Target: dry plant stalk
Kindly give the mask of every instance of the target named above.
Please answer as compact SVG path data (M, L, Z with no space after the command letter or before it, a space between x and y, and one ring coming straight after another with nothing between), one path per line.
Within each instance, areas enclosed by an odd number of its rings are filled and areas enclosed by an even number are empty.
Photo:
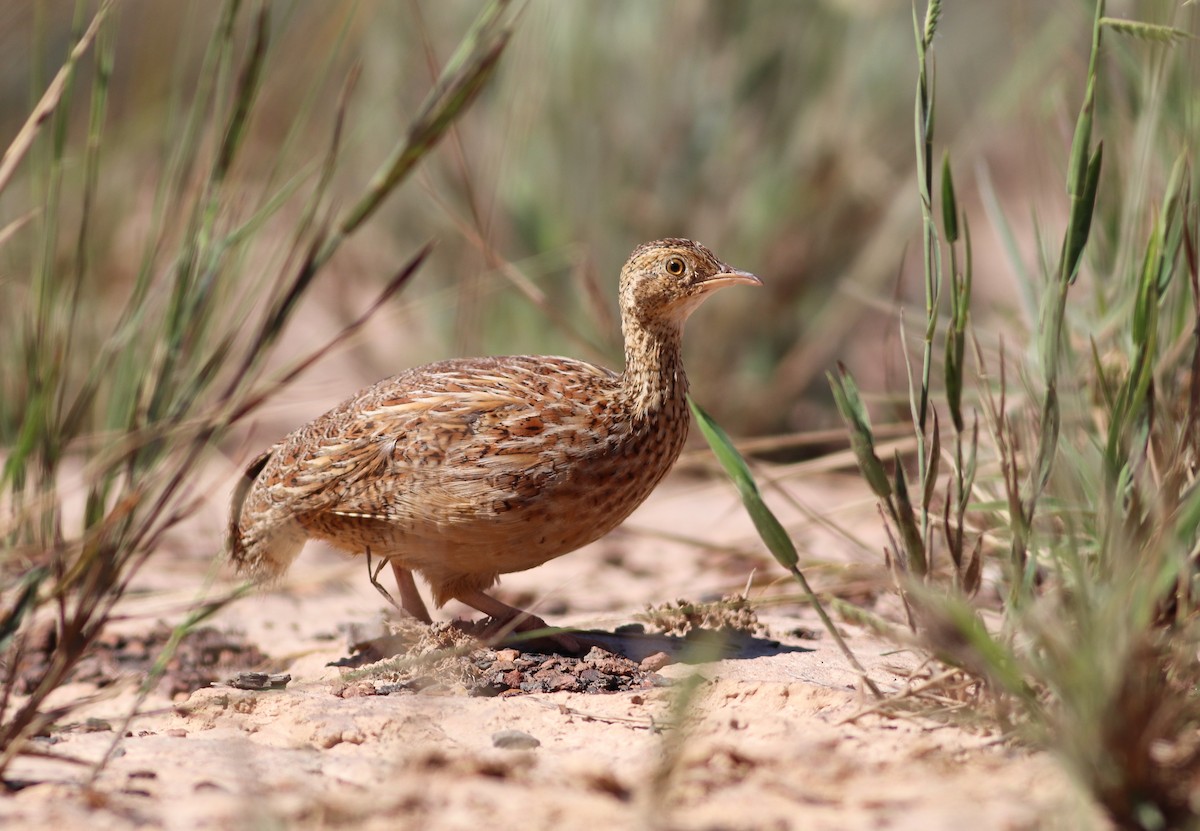
M354 71L338 106L326 156L303 177L263 195L239 185L237 176L264 79L271 69L269 4L263 4L243 23L240 2L228 0L219 13L185 117L170 142L142 267L117 319L100 321L97 354L77 334L92 318L80 311L95 291L89 248L96 189L101 178L107 94L115 63L112 3L105 3L86 29L81 24L67 60L0 164L0 189L9 183L46 126L50 135L47 203L33 219L3 232L40 234L31 249L57 251L66 142L71 84L89 47L94 55L78 241L65 269L51 256L33 267L32 326L23 321L5 334L14 365L0 367L0 436L7 444L0 484L0 502L8 511L3 528L5 569L21 564L25 573L2 589L9 606L0 619L0 772L27 746L25 741L68 713L73 705L51 708L45 703L102 633L135 574L158 549L165 534L189 516L200 499L191 483L195 468L226 432L338 343L349 337L413 276L429 251L426 246L403 265L361 317L275 378L262 380L263 364L330 258L403 182L486 85L510 37L513 17L508 0L487 3L410 127L360 198L338 222L329 218L330 193ZM292 198L303 203L284 264L274 279L259 277L249 292L258 306L237 290L241 265L267 220ZM13 692L30 627L47 618L54 621L58 647L32 690L18 702ZM82 461L87 498L81 530L65 528L59 470L67 459ZM241 593L201 603L180 623L159 661L159 672L182 635ZM248 221L237 218L242 204L257 204Z

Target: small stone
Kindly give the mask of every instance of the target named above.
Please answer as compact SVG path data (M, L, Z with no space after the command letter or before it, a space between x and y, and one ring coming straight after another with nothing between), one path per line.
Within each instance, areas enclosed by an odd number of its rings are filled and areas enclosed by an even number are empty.
M229 685L239 689L252 690L261 690L266 686L268 677L266 673L260 672L242 672L233 678L226 681Z
M78 732L84 733L109 732L113 730L111 723L104 719L92 717L85 720L78 728Z
M640 669L646 672L655 672L670 664L674 663L674 659L670 655L661 651L645 657L640 663Z
M340 697L346 699L353 698L378 695L378 693L374 685L369 681L361 681L357 683L348 685L334 693Z
M292 679L291 675L285 673L271 674L260 672L242 672L226 683L237 689L252 690L283 689Z
M520 656L519 650L508 648L507 649L496 650L495 656L497 662L515 662Z
M580 690L580 684L579 679L569 673L554 671L550 671L539 677L548 692L558 692L565 691L574 692Z
M592 646L584 658L585 662L593 663L613 658L613 654L597 646Z
M186 738L188 735L188 730L181 728L173 728L165 731L165 734L170 737L179 738Z
M361 731L351 720L337 720L321 725L314 734L314 740L317 745L325 749L331 748L342 743L351 744L362 744L365 738Z
M533 736L520 730L510 729L505 729L492 734L492 742L494 747L505 749L533 749L541 745L540 741Z
M638 670L638 665L625 658L611 655L605 658L588 662L593 664L597 670L608 675L621 676L629 676L635 674Z

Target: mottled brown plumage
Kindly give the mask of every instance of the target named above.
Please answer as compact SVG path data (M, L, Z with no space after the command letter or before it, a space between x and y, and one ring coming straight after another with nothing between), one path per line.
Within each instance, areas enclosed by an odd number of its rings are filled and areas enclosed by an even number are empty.
M753 275L729 268L698 242L668 238L637 247L621 272L620 297L626 364L623 374L571 358L516 356L450 360L412 369L367 388L275 444L249 466L234 495L229 536L230 555L240 571L267 578L282 575L308 538L320 538L343 550L390 558L404 609L420 620L430 620L411 575L415 571L428 580L438 607L453 598L524 630L545 624L483 593L503 574L531 568L597 539L619 524L643 501L674 463L686 439L689 421L680 344L685 319L711 291L727 285L760 283Z

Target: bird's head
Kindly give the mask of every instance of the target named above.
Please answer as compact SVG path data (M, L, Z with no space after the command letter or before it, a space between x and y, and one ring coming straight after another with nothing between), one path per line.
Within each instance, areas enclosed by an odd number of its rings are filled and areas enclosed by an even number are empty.
M620 285L620 300L623 317L636 320L645 325L673 324L681 327L688 317L708 295L721 288L733 285L761 285L761 280L751 273L735 269L719 260L706 246L690 240L670 238L642 244L635 249L622 270Z

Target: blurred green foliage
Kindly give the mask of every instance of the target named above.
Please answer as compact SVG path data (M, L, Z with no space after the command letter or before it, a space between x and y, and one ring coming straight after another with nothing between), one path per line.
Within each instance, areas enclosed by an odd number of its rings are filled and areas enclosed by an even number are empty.
M619 361L614 310L616 272L631 247L645 239L678 234L703 240L727 260L765 276L767 291L710 304L695 318L686 346L696 394L735 433L810 429L836 423L822 377L840 357L855 366L865 389L904 388L892 302L898 297L920 308L921 274L911 243L921 218L912 194L910 4L896 0L830 0L802 3L707 0L528 0L500 73L453 138L421 166L418 186L384 207L382 222L342 260L345 288L329 301L346 319L401 255L432 236L441 241L411 298L419 301L404 319L411 331L395 349L361 348L362 377L349 380L344 391L413 363L453 354L582 351L496 269L498 262L513 261L582 337L605 348L585 357ZM1087 3L962 0L942 23L936 49L946 77L936 71L938 135L955 156L960 203L968 214L981 214L976 174L987 172L1027 262L1038 255L1029 213L1056 218L1065 208L1061 194L1041 183L1061 180L1069 98L1081 78ZM263 182L291 174L285 160L322 145L345 70L357 63L363 71L348 113L345 161L332 190L355 193L405 125L478 4L464 0L419 3L332 0L273 4L272 45L278 68L264 81L261 110L249 126L251 143L234 175ZM217 12L210 3L127 0L119 5L105 178L100 184L109 248L96 254L115 282L131 279L130 245L149 211L165 129L196 82L204 32ZM0 13L0 135L11 135L67 45L72 2L7 3ZM983 299L1032 325L1013 280L1016 264L999 255L1000 243L987 222L976 222L977 279ZM1174 131L1194 124L1195 88L1177 73L1164 91ZM1177 4L1163 0L1143 0L1112 11L1165 23ZM1104 118L1127 119L1142 94L1114 71L1116 105ZM17 282L30 254L13 245L0 249L0 280ZM291 113L310 107L307 131L290 133ZM15 218L12 197L0 199L0 226ZM1110 158L1110 168L1138 160Z

